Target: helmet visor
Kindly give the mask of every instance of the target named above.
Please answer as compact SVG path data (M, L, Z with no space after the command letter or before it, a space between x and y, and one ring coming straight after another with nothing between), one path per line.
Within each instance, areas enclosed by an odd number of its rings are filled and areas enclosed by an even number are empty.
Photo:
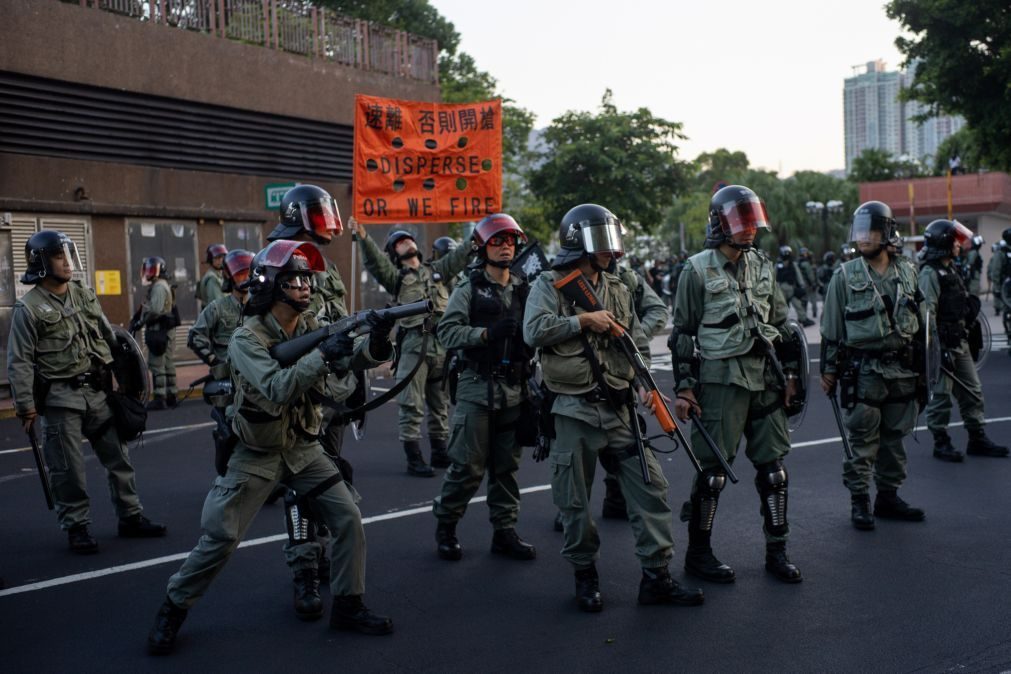
M730 236L741 233L757 233L758 229L770 230L765 204L755 195L749 198L722 204L717 212L724 234Z
M621 222L616 218L608 218L604 223L582 224L581 229L585 251L589 254L610 253L619 258L624 252L621 233Z
M884 243L889 236L893 221L867 213L858 213L854 217L850 232L849 241L857 243L865 242L870 243ZM878 232L881 236L874 242L871 232Z
M328 240L343 231L342 223L336 202L331 198L326 200L300 204L301 216L304 229L324 239Z
M974 235L971 230L957 220L953 221L954 227L954 236L955 242L959 244L962 250L968 250L972 244Z
M291 267L291 271L303 271L320 272L325 271L325 263L321 254L314 244L307 242L299 242L288 240L279 240L271 243L262 253L260 264L280 270L285 268L298 252L298 256Z
M143 261L140 272L140 280L142 285L149 285L152 283L152 279L160 276L162 269L161 270L162 265L160 261L152 258L148 258Z
M241 288L248 279L250 274L250 267L253 257L251 252L244 250L234 250L229 252L225 259L225 271L232 280L236 287Z

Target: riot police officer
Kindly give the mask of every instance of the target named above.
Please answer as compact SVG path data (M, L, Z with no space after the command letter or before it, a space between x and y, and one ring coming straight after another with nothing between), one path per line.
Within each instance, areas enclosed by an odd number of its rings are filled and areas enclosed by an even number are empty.
M808 248L801 246L798 253L797 265L805 282L806 290L806 301L810 308L812 317L817 317L818 283L816 268L814 264L812 254Z
M411 382L397 398L399 405L399 436L406 456L408 474L421 477L434 477L433 466L444 468L452 464L447 452L448 424L448 399L441 383L446 350L437 341L426 338L428 319L419 316L401 322L398 328L396 376L398 383L412 373L419 360L424 359ZM438 321L447 307L451 280L466 267L472 252L470 246L461 246L437 260L424 262L414 237L404 230L397 230L389 233L382 252L361 223L354 222L365 266L372 275L393 297L397 305L428 299L435 305L433 320ZM428 408L428 431L432 452L432 467L426 463L420 449L421 425L424 420L426 401Z
M980 251L985 242L984 238L980 235L976 234L972 238L967 250L963 248L965 255L965 274L966 284L969 292L977 296L981 295L982 264L982 259Z
M433 513L438 521L436 537L440 559L460 560L462 553L455 528L488 472L489 480L487 501L494 530L491 551L518 560L535 559L535 547L520 539L515 528L520 508L520 492L516 477L523 449L516 440L517 425L523 422L520 411L533 352L523 341L519 332L528 291L525 277L510 272L510 265L527 236L509 214L500 213L484 217L474 229L473 244L483 265L472 269L467 279L457 284L437 329L439 340L447 350L460 349L463 365L456 386L456 403L448 449L452 464L446 472L440 495L434 500Z
M823 256L822 260L822 264L818 266L817 273L817 282L819 295L821 296L822 302L824 302L826 290L837 265L836 260L836 254L832 251L826 251Z
M208 246L205 252L205 261L210 267L199 282L196 291L196 296L200 303L201 308L207 307L211 302L224 296L228 292L223 289L224 277L224 259L228 252L227 247L219 242Z
M957 221L939 219L930 223L924 232L925 262L921 269L918 282L925 310L934 319L942 355L942 371L926 409L927 425L934 438L933 457L946 461L961 462L964 456L953 445L947 430L950 419L952 394L958 402L960 413L970 437L966 452L971 455L1004 457L1008 455L1008 448L996 445L985 435L983 394L970 348L971 333L979 328L975 322L981 306L980 299L969 291L964 280L956 270L953 260L959 256L962 247L976 245L972 232Z
M232 334L242 321L242 313L247 294L247 285L253 253L242 249L234 249L225 256L222 269L224 280L222 287L228 294L211 302L201 312L188 334L188 346L210 369L212 383L230 380L227 353ZM223 399L215 402L212 417L217 423L217 427L213 432L215 447L215 468L219 475L224 475L234 438L231 428L231 421L234 411L232 407L233 397L225 395Z
M20 282L34 287L14 305L8 342L8 375L17 416L29 433L39 415L43 421L44 447L59 524L67 532L70 550L82 554L98 552L98 544L90 532L90 509L82 444L86 437L107 473L111 499L119 519L118 532L121 537L156 537L165 535L166 526L150 522L142 513L134 472L125 443L120 440L108 403L103 382L118 343L93 290L72 279L73 272L83 270L74 242L60 231L43 230L32 235L25 245L27 269Z
M902 439L912 431L917 414L918 369L921 358L915 343L922 343L920 304L922 296L918 290L915 267L909 259L893 251L900 241L891 209L883 202L872 201L862 204L855 212L849 238L857 244L859 256L839 266L829 285L822 317L821 386L831 396L839 383L844 423L855 458L844 461L843 482L851 493L851 521L858 530L874 529L876 517L909 521L923 521L925 512L906 503L897 493L906 478L906 454ZM870 509L869 488L873 478L877 488L873 516Z
M791 246L784 245L779 248L779 259L776 265L776 280L786 301L794 308L798 321L805 327L814 325L814 321L808 318L806 309L808 285L803 273L793 259L793 252Z
M267 501L271 502L281 496L285 496L285 521L289 522L294 515L305 521L305 527L313 529L315 541L297 544L291 539L285 546L286 557L293 574L294 613L301 619L311 620L321 615L323 608L318 589L318 579L326 575L328 566L325 554L330 535L324 523L307 512L297 513L293 491L280 487ZM311 242L324 249L343 233L343 225L336 202L326 190L314 185L305 184L294 187L283 195L279 210L279 223L267 237L268 241L287 240ZM335 463L356 499L357 493L352 486L353 472L350 462L342 456L346 425L342 413L348 411L347 400L354 398L364 399L364 372L346 371L339 374L331 373L326 377L326 395L333 403L324 409L320 440L325 455ZM325 269L313 274L313 289L307 309L321 325L333 323L348 315L347 292L337 265L331 260L324 257Z
M189 609L197 602L240 543L254 517L280 480L309 500L332 532L330 584L333 599L330 627L375 635L392 633L391 619L374 614L364 605L365 539L360 513L353 494L332 461L325 457L318 438L323 419L316 397L324 394L327 372L343 373L354 367L369 367L389 358L393 349L388 337L393 323L372 314L370 336L356 340L340 333L329 336L290 367L282 368L270 354L270 347L318 328L318 323L308 310L313 274L325 271L324 258L313 244L278 239L254 257L244 324L236 329L227 350L236 391L234 429L239 437L225 475L217 478L204 504L202 518L203 535L178 571L169 579L166 596L147 640L150 654L169 653ZM292 523L288 534L299 539L303 532L298 521Z
M670 508L666 500L667 481L652 451L643 452L651 484L643 481L633 424L638 422L632 413L634 370L610 332L616 322L626 327L641 352L648 353L648 344L635 313L630 292L618 277L605 271L622 252L620 221L604 207L585 203L570 210L561 220L559 231L561 249L553 260L553 271L540 274L532 286L525 313L523 337L529 345L540 349L544 385L555 395L550 416L555 429L550 444L553 501L562 513L565 540L561 555L574 566L577 603L581 611L596 612L603 608L595 562L598 558L599 538L588 505L597 460L618 479L628 504L628 513L642 571L638 600L640 604L701 605L702 591L684 589L671 577L668 567L673 551ZM555 283L578 270L594 288L605 309L588 312L566 299Z
M793 583L802 581L801 571L789 560L785 549L790 530L787 517L788 475L784 460L790 449L786 408L798 393L799 344L787 325L787 307L778 286L771 261L752 245L760 229L769 230L764 203L747 186L729 185L716 192L711 199L705 249L689 259L675 302L670 346L675 367L676 389L675 413L685 421L693 408L730 463L734 460L742 436L747 437L746 453L756 469L755 485L760 497L766 543L765 569L781 581ZM715 457L706 452L698 456L704 471L696 477L691 494L685 569L691 574L712 582L729 583L737 578L733 569L714 556L711 543L712 529L720 495L728 478ZM704 447L701 432L693 427L693 446ZM789 262L789 251L781 251L781 260ZM795 272L789 278L799 277L793 264L784 267Z
M153 256L144 259L140 272L141 284L148 286L147 295L136 323L131 329L144 326L144 341L148 348L148 364L153 380L153 395L147 406L147 410L163 410L177 405L176 367L174 358L175 340L175 329L180 323L175 296L175 287L169 284L165 261L162 257Z

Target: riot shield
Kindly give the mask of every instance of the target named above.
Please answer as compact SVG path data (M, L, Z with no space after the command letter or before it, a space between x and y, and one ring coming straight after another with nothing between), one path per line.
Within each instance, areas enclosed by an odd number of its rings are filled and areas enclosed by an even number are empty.
M792 338L797 345L797 350L799 357L798 383L799 387L797 396L787 410L790 431L793 432L800 428L805 418L808 405L810 382L810 360L809 349L804 328L798 323L792 319L787 322Z
M937 331L936 318L931 312L927 310L925 322L925 334L926 338L925 349L925 371L927 382L927 393L928 401L933 400L934 390L941 376L941 362L942 358L941 347Z
M147 364L140 347L128 331L117 325L112 325L112 329L117 341L117 345L113 352L113 360L111 368L115 378L119 392L143 402L147 401L150 394L150 383Z
M988 321L981 311L977 316L975 321L969 327L969 333L968 340L971 352L977 372L981 370L992 348L992 332Z
M513 271L517 271L523 274L529 282L533 281L539 273L550 268L547 258L542 249L538 241L531 239L527 245L519 252L509 268Z

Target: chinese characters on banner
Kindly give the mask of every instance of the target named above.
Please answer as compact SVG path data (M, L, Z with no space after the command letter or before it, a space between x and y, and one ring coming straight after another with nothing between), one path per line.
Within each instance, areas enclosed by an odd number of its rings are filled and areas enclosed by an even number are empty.
M356 94L353 211L355 218L364 223L440 222L473 221L501 210L502 172L501 100L462 104L447 104L397 100Z

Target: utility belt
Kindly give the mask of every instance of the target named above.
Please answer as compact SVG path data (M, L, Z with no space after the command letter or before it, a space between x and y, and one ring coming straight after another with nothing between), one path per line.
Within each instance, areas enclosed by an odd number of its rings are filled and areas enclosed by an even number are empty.
M516 384L520 383L523 379L525 375L525 363L492 363L477 361L465 360L463 363L463 368L468 369L476 373L483 378L506 379L509 383Z
M579 394L586 402L595 403L605 402L613 404L622 404L626 402L629 394L629 389L618 389L608 386L604 386L598 385L597 387L583 394Z
M103 377L101 371L91 370L75 376L66 378L54 378L49 380L49 383L62 383L66 384L75 390L85 387L91 388L97 390L103 389Z
M904 366L909 366L913 356L913 350L908 347L904 347L892 350L866 349L859 349L848 346L846 350L849 358L856 359L875 359L883 364L898 363Z

